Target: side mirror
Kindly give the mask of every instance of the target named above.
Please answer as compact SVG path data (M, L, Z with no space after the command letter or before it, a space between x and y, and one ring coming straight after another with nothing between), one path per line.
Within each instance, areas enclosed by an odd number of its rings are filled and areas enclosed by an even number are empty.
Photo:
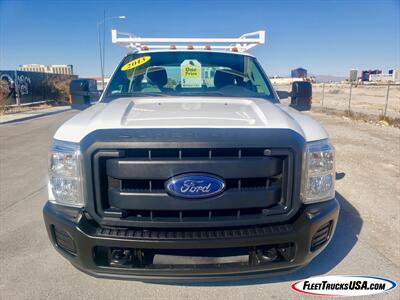
M290 92L285 91L281 90L278 90L276 91L280 99L286 99L290 97Z
M92 79L77 79L71 81L70 86L70 103L72 108L82 110L90 106L92 102L98 101L99 97L99 93L97 89L97 85L96 80Z
M311 109L312 99L312 85L310 82L302 81L292 82L292 84L291 101L290 106L300 111L306 111Z
M89 90L89 84L88 80L84 79L74 79L76 80L72 80L70 84L70 92L74 94L78 94L82 92L88 92Z

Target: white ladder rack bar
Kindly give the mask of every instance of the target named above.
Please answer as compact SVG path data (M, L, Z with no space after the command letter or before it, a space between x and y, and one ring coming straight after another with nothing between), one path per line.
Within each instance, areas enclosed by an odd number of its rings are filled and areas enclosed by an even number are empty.
M254 47L265 43L265 31L260 31L244 34L238 38L142 38L129 33L119 32L115 29L112 29L112 43L118 44L118 45L132 50L139 51L144 47L148 49L168 49L172 46L177 49L187 49L189 45L195 49L204 49L209 46L212 49L220 49L229 51L236 47L239 52L244 52Z

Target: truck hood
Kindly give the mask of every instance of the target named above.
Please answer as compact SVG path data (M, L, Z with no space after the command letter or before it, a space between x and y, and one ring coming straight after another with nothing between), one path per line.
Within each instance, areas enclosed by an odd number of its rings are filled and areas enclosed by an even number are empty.
M98 103L78 114L62 125L55 134L55 139L78 143L87 135L93 131L101 129L136 128L270 128L281 128L290 129L302 135L306 141L313 141L327 138L327 134L321 125L308 116L282 104L275 104L263 99L253 98L235 98L209 97L205 98L197 97L147 97L145 98L120 98L108 103Z

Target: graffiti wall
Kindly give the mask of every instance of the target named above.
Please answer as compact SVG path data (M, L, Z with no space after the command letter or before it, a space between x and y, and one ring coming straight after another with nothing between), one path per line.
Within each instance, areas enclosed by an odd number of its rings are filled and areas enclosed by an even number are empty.
M25 104L51 100L57 100L53 90L50 84L50 80L60 79L71 80L79 77L75 75L56 74L24 71L0 71L0 80L6 81L10 90L7 100L7 105L20 104Z

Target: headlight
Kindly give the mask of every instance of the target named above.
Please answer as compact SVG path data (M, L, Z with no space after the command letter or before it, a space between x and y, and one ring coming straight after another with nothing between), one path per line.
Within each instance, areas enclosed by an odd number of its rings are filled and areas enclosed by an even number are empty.
M302 199L304 203L310 203L328 200L334 198L335 192L335 175L334 150L333 146L329 144L327 140L308 143L304 154L302 182Z
M49 178L48 188L50 201L58 204L77 207L81 207L84 205L83 194L81 164L81 158L79 146L73 143L55 141L52 146L50 153Z

